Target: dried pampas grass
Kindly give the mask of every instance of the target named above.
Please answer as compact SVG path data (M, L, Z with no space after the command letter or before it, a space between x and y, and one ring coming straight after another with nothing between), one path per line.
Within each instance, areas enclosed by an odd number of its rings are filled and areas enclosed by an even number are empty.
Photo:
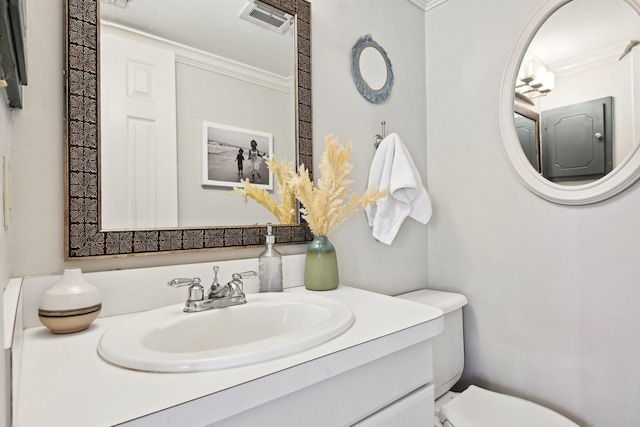
M294 168L292 162L283 161L279 161L273 156L265 160L267 165L274 175L279 187L278 194L280 203L273 200L267 190L255 186L251 184L248 178L241 182L245 188L235 188L230 194L239 194L243 196L245 203L247 203L249 198L253 199L267 209L271 214L275 216L278 222L282 224L296 224L296 216L295 207L296 201L292 189L289 183L291 177L294 173Z
M387 193L369 189L362 196L349 190L352 182L349 178L352 166L348 161L352 150L351 140L344 146L330 134L325 139L325 149L319 165L320 177L316 187L311 178L308 169L302 164L298 173L296 173L292 162L278 161L274 156L266 160L268 168L274 173L279 186L280 203L275 202L266 191L251 184L248 179L241 181L245 188L236 188L230 193L242 195L246 203L250 197L263 206L277 218L281 224L295 224L295 198L303 204L300 211L315 236L327 236L343 221L358 210L374 203Z
M350 188L352 182L349 178L352 167L348 162L352 149L352 141L347 142L346 148L332 135L325 137L325 149L319 165L320 177L316 187L311 179L308 170L302 164L298 174L293 174L290 179L290 184L295 196L302 204L301 213L315 236L327 236L343 221L358 210L372 204L387 193L369 189L361 196L356 193L351 193Z

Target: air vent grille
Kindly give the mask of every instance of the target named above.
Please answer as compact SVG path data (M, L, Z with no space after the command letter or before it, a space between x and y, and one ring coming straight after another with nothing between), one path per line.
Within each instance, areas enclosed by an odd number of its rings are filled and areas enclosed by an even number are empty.
M104 3L111 4L121 8L126 8L128 0L100 0Z
M280 33L284 33L292 24L292 15L286 13L280 10L262 2L259 0L253 0L248 3L240 14L240 17L251 22Z
M269 14L266 14L262 11L258 9L251 10L250 16L265 23L274 27L280 27L283 23L283 21L277 17Z

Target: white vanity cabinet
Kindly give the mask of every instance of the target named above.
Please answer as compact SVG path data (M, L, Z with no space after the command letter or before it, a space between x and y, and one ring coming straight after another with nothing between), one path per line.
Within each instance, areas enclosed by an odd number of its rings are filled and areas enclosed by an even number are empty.
M362 427L392 425L423 426L432 420L433 406L431 339L443 330L442 312L438 309L341 285L337 290L321 294L348 303L356 317L351 328L333 340L297 354L251 365L215 371L170 374L132 371L108 364L97 355L96 346L100 337L111 325L134 314L99 318L86 332L55 336L42 327L25 329L21 347L22 357L15 394L14 419L16 427L45 425L50 427L76 425L89 427L114 425L166 427L171 426L294 426L317 427L358 425ZM311 292L299 286L285 292Z
M191 402L126 423L127 426L176 426L176 418L185 421L185 425L208 425L224 427L254 426L269 427L298 426L312 427L349 426L379 411L384 414L384 408L425 385L431 396L419 411L425 418L416 418L412 412L413 422L402 426L422 426L433 417L433 388L429 384L432 378L428 363L431 353L431 341L424 341L399 350L397 345L409 337L395 337L391 335L377 342L368 342L279 372L204 398L200 401ZM256 405L229 417L219 420L217 414L221 405L231 405L242 399L248 405L253 401ZM362 421L362 426L385 425L374 421L377 417L373 416L370 421ZM405 331L404 335L411 335L413 331Z

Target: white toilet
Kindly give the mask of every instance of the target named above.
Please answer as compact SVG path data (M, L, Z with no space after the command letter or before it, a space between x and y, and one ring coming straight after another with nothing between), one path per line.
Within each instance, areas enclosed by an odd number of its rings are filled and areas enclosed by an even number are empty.
M455 393L448 390L460 379L464 365L463 324L462 308L468 301L464 295L454 293L431 290L421 290L401 295L397 297L437 307L445 313L443 333L433 340L433 353L435 396L434 426L439 427L578 427L578 425L561 415L549 409L529 401L508 395L492 392L472 385L461 393Z

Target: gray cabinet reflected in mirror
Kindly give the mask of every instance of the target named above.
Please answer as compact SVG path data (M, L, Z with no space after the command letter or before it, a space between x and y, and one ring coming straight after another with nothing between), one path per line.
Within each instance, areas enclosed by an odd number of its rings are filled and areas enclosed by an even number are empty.
M515 128L523 152L533 168L549 181L565 185L580 185L595 181L605 176L613 170L613 150L614 140L612 130L613 116L612 97L606 97L598 100L593 100L542 111L541 115L519 105L515 104L514 121Z
M523 57L515 84L515 128L524 153L534 169L546 179L561 185L582 185L591 183L605 176L628 158L636 144L633 138L640 128L640 121L631 115L640 105L640 99L633 90L640 82L638 54L634 49L633 40L640 40L640 17L624 0L603 0L596 2L585 0L574 0L562 5L550 15L537 31ZM615 99L615 116L612 108Z
M123 33L134 34L135 41L154 39L151 21L139 27L123 18L136 7L149 3L159 8L160 1L116 2L118 6L93 0L67 0L66 34L67 66L67 127L66 258L136 255L137 254L261 245L264 240L264 223L273 220L264 215L262 206L253 207L256 216L245 215L252 207L243 203L241 197L229 195L229 188L205 188L200 177L206 168L207 139L202 133L203 122L208 121L273 134L273 155L312 168L310 5L306 0L237 1L240 9L258 9L283 18L277 30L265 29L243 20L241 25L255 26L255 31L266 31L270 36L254 37L253 48L267 53L261 42L268 39L289 39L289 48L281 52L289 59L275 61L273 67L254 51L240 49L229 42L237 39L230 29L210 38L199 33L194 20L189 32L185 30L189 12L207 15L211 10L202 10L203 2L181 2L179 14L185 19L176 31L196 34L196 39L249 55L253 60L231 57L230 51L206 52L207 45L188 46L185 40L172 39L170 33L155 37L153 44L173 51L172 67L175 74L161 77L159 91L172 92L171 84L183 90L199 74L206 74L209 80L191 86L188 91L175 90L176 100L170 100L157 109L166 115L159 121L165 128L148 130L149 119L134 104L135 116L142 124L119 130L108 115L114 108L114 78L100 78L112 59L101 55L103 36L115 38L120 43ZM104 222L104 215L123 204L147 203L157 193L158 197L170 195L171 203L159 203L176 217L169 222L142 221ZM305 243L313 237L298 214L297 223L275 226L276 242L281 243ZM142 66L126 71L137 89L153 88L154 72L148 72L149 61L134 52L131 56ZM150 160L159 157L148 147L168 136L167 151L174 157L162 158L164 164ZM144 174L143 184L117 183L118 174ZM130 164L136 154L155 170L154 174L141 172ZM122 149L132 151L134 155L113 149L113 141L128 140ZM231 1L207 2L207 7L229 6ZM219 28L211 17L207 26ZM252 91L260 94L251 99L246 95ZM225 72L235 77L223 82ZM104 48L114 50L113 44L106 42ZM214 93L204 90L210 86L215 87ZM135 93L141 97L146 95L143 90ZM142 203L136 193L147 198ZM99 12L102 6L107 13L103 16ZM289 69L276 69L284 63ZM275 117L284 117L278 124ZM144 142L132 145L131 140Z
M539 115L535 112L519 105L515 103L514 110L514 123L517 135L523 151L527 159L537 172L541 172L540 147L540 133L539 126L540 122Z
M595 181L605 176L612 171L612 157L614 141L612 131L612 97L606 97L601 99L578 103L543 111L541 115L541 134L540 138L543 155L542 174L548 180L566 185L579 185Z

